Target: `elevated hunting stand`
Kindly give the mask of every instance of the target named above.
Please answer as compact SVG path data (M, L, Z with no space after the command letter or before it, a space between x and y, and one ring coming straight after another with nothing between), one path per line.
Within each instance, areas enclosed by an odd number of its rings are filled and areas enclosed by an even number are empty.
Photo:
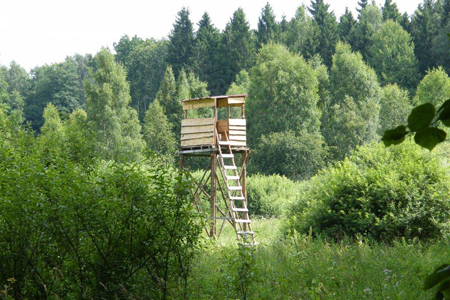
M181 166L185 167L185 158L190 156L205 157L209 158L209 165L205 170L201 179L196 187L192 192L195 199L195 204L199 211L203 211L203 204L208 201L210 212L209 216L210 222L207 232L210 237L214 237L222 232L224 225L227 221L234 227L238 240L248 243L253 243L254 237L248 212L246 188L246 165L250 151L246 146L245 100L247 95L234 95L230 96L215 96L186 100L182 101L184 116L181 126L181 145L179 153ZM219 232L217 233L217 220L222 222ZM209 110L209 116L205 117Z

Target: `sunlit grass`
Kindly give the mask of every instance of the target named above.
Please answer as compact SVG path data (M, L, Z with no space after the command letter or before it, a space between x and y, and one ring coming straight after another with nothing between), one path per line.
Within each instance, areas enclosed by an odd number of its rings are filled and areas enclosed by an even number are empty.
M429 244L409 243L399 240L391 246L367 241L337 243L301 236L284 240L280 231L282 220L274 219L254 219L252 223L258 245L254 247L238 248L234 231L230 225L226 225L222 234L216 241L208 242L195 264L189 285L189 297L193 299L243 299L244 295L251 299L431 299L434 293L422 291L423 278L441 263L450 261L449 253L450 245L446 242L437 242ZM243 278L247 290L242 289ZM244 260L248 263L246 268Z

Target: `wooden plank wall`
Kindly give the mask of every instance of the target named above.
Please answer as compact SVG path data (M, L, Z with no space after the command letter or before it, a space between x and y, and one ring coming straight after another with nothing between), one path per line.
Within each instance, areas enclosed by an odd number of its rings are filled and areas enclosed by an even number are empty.
M229 119L228 121L229 127L228 136L232 146L246 147L246 119Z
M214 145L214 125L215 118L205 118L203 119L186 119L182 120L181 129L181 147L186 147L205 146Z

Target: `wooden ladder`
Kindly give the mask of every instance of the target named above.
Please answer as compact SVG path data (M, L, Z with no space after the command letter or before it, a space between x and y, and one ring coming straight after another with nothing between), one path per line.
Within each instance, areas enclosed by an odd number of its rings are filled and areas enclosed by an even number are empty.
M252 230L251 222L247 205L247 197L243 190L239 173L235 162L234 155L231 148L231 144L226 133L224 133L225 139L224 141L218 141L219 147L219 162L223 177L226 185L228 198L230 203L229 208L231 216L231 220L236 232L238 240L250 245L254 245L254 233ZM226 150L225 153L222 149L223 145Z

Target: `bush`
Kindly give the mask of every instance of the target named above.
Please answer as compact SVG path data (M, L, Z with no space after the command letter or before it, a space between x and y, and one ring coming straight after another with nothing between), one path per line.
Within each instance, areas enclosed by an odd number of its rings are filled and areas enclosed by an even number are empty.
M277 175L264 176L264 175L257 174L247 177L247 191L249 211L253 215L265 217L281 217L285 213L287 208L293 203L294 199L299 196L300 184L292 181L285 177Z
M388 148L380 144L361 147L343 161L321 172L310 180L291 209L287 230L307 233L311 227L313 234L320 234L337 239L347 236L365 235L380 241L389 241L394 238L403 237L410 239L417 238L423 240L441 237L449 232L450 200L450 178L437 154L428 152L409 142L404 145Z
M175 297L173 291L183 290L198 243L201 227L189 196L191 184L179 171L154 161L136 165L101 162L88 168L57 154L50 158L39 149L40 144L31 132L15 127L12 117L7 116L0 111L0 141L8 146L0 148L0 286L8 286L8 292L14 299L79 298L160 298Z

